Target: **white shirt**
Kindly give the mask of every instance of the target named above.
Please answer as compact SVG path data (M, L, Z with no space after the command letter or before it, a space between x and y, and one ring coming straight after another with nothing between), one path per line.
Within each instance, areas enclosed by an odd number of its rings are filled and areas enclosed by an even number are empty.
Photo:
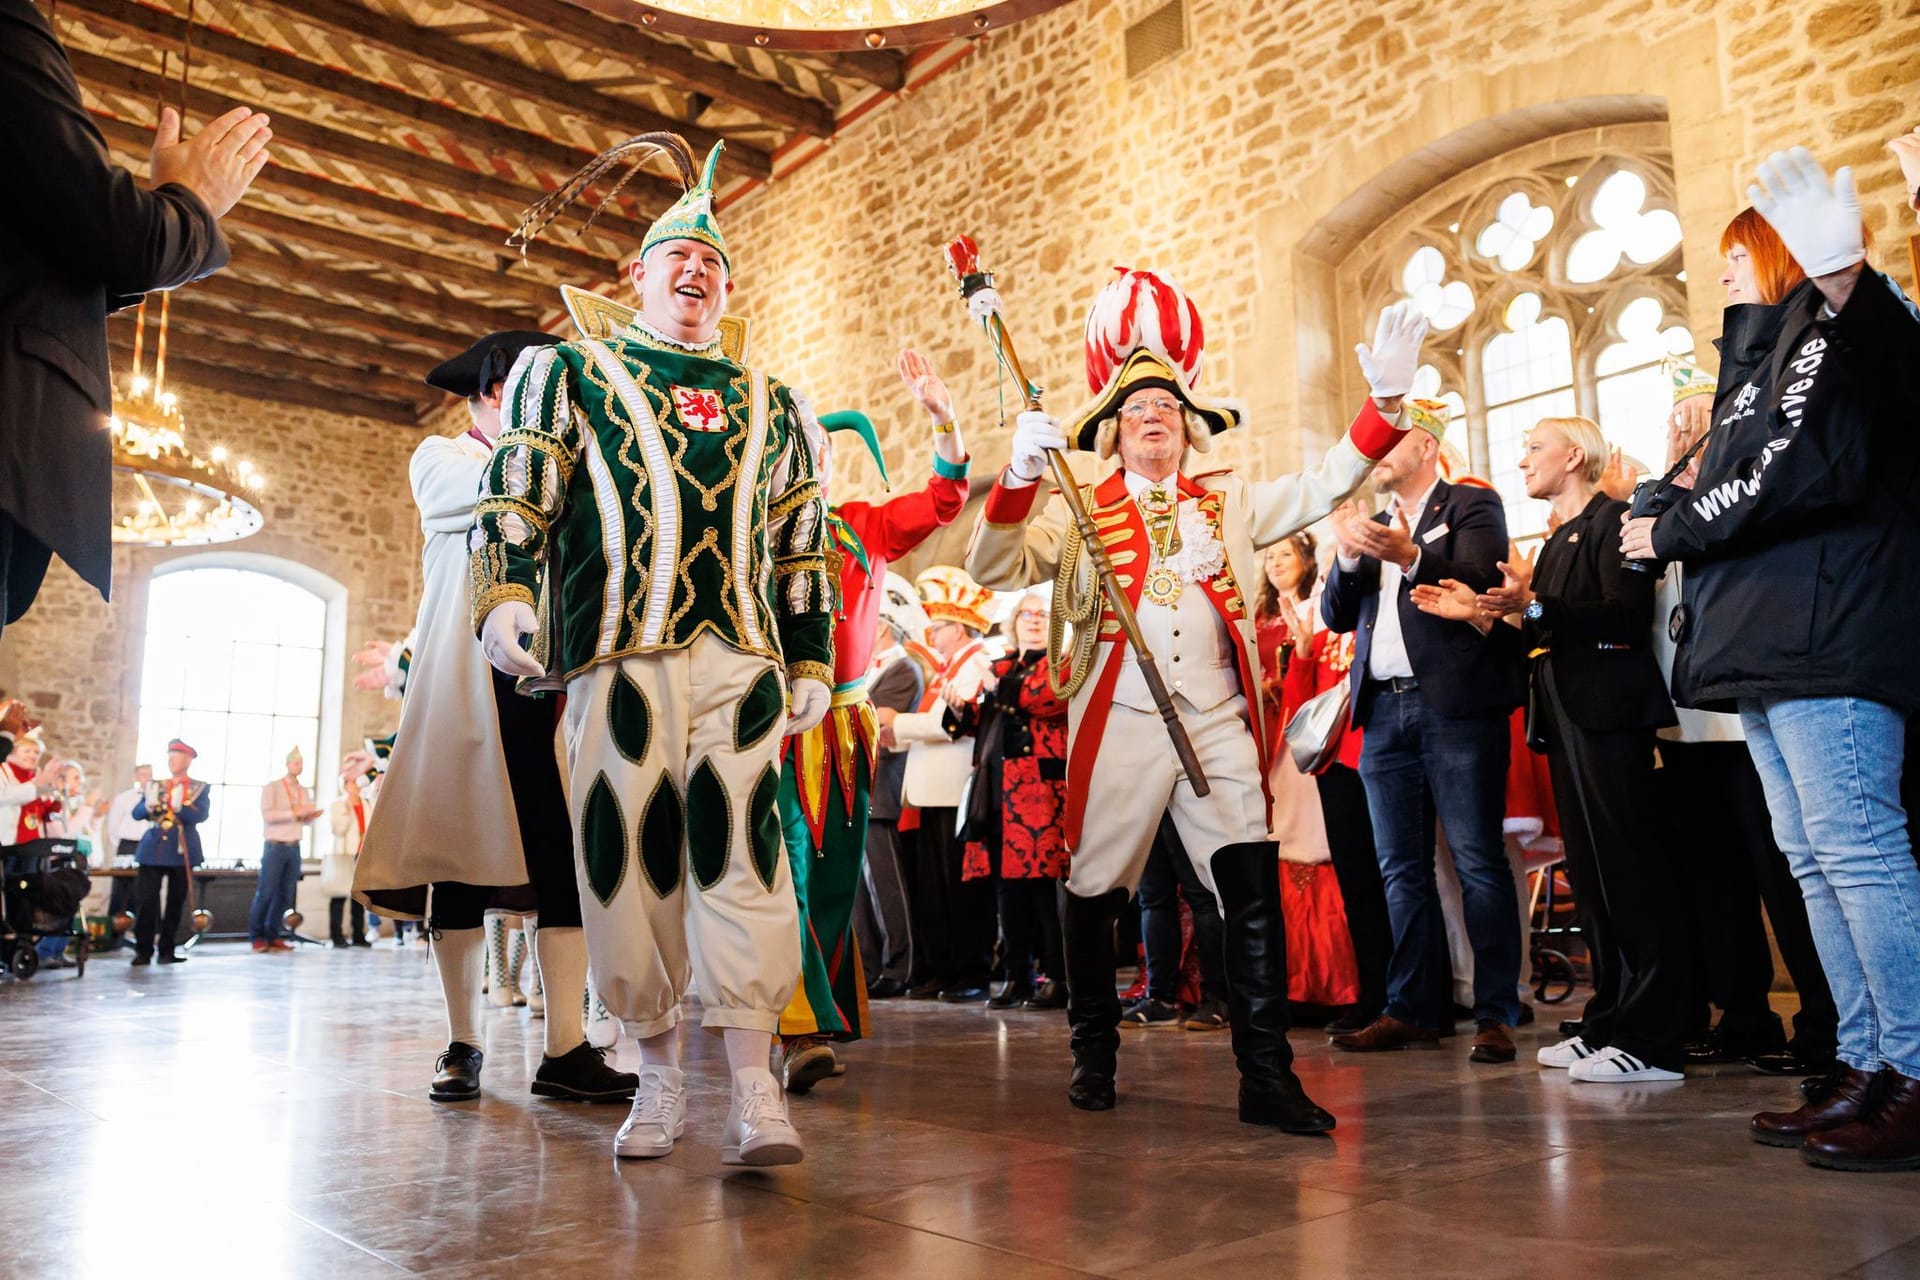
M1414 676L1398 610L1398 599L1405 580L1417 572L1421 553L1416 546L1414 562L1405 571L1396 563L1382 561L1380 571L1379 602L1369 650L1368 675L1375 680ZM1413 504L1396 504L1405 517L1410 531L1418 528L1422 514L1438 482L1438 477ZM1360 570L1360 558L1341 553L1336 558L1341 571L1351 573Z
M143 819L135 819L130 815L143 794L141 787L133 786L117 794L112 800L102 827L103 838L111 853L116 852L120 843L124 841L138 842L149 827L149 822Z
M1660 739L1684 743L1744 742L1744 733L1739 715L1696 710L1675 706L1678 725L1658 730ZM1671 689L1676 647L1668 633L1668 620L1672 611L1681 601L1682 566L1677 562L1669 565L1656 587L1651 646L1666 687Z
M299 844L303 841L305 824L296 814L312 806L312 796L302 784L288 777L283 777L263 787L261 805L265 840L285 844Z

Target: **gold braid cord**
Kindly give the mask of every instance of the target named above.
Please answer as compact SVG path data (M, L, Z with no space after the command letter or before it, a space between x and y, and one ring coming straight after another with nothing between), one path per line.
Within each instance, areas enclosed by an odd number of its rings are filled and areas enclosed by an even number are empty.
M1070 702L1084 684L1091 671L1098 635L1098 619L1101 603L1101 590L1091 571L1091 562L1084 556L1079 529L1069 521L1061 563L1054 582L1049 620L1048 655L1048 684L1054 697Z

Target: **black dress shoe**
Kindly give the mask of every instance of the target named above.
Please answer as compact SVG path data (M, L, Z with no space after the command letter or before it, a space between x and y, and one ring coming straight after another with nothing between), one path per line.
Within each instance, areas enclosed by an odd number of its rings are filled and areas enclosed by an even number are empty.
M163 951L158 956L158 963L162 965L173 965L187 962L188 956L174 951Z
M1037 1010L1057 1010L1067 1007L1068 994L1064 984L1050 979L1041 983L1025 1003L1025 1008Z
M584 1041L560 1057L544 1056L531 1085L531 1092L538 1096L567 1100L594 1102L629 1101L638 1085L638 1075L617 1071L605 1062L605 1051ZM477 1070L474 1089L477 1094Z
M877 980L868 987L869 999L888 999L901 997L906 994L908 989L905 984L895 979L883 978Z
M137 951L129 963L137 967L152 965L152 953Z
M335 949L348 949L349 943L343 938L335 937L331 939L331 946Z
M1308 1135L1330 1132L1336 1127L1336 1120L1331 1114L1312 1102L1297 1079L1289 1073L1284 1077L1241 1081L1239 1095L1239 1117L1242 1122L1273 1127L1288 1133Z
M983 1001L989 994L984 986L972 985L960 985L942 989L937 996L944 1003L971 1003Z
M1763 1074L1778 1076L1824 1077L1835 1067L1836 1061L1831 1049L1807 1051L1796 1044L1791 1044L1766 1052L1749 1055L1744 1060L1753 1068Z
M484 1055L478 1047L454 1040L436 1062L436 1074L430 1087L429 1098L436 1101L465 1101L477 1098L480 1093L480 1076Z
M1102 1111L1114 1109L1117 1100L1114 1077L1110 1071L1102 1070L1099 1064L1076 1062L1072 1070L1067 1093L1070 1103L1079 1110Z
M371 948L373 944L370 940L363 936L352 938L351 946L358 948Z
M1035 992L1030 982L1012 981L1006 984L1000 992L987 999L986 1003L989 1008L1000 1010L1016 1008L1025 1004Z
M937 980L930 980L915 985L907 991L907 998L915 1000L934 1000L939 998L943 989L943 984Z

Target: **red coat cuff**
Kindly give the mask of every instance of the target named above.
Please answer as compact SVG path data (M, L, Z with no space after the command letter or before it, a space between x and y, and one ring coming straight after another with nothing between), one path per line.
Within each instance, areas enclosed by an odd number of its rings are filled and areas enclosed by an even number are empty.
M1396 427L1395 423L1381 415L1372 398L1367 398L1351 424L1348 434L1354 445L1365 458L1376 461L1384 457L1403 438L1404 430Z
M988 523L1001 525L1022 523L1027 519L1040 488L1037 483L1018 488L1009 488L997 481L987 497L984 507L984 518Z

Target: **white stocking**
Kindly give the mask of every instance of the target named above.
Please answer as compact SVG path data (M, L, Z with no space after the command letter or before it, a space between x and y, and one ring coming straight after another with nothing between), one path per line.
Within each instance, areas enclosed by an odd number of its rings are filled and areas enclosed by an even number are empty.
M548 995L544 1031L545 1054L549 1057L559 1057L577 1047L585 1038L580 1015L586 981L587 955L582 928L568 928L539 928L534 930L534 949L537 967Z
M449 1042L462 1042L477 1048L482 1047L476 1007L483 966L484 932L482 928L439 930L432 944L432 954L441 983L448 1022Z

